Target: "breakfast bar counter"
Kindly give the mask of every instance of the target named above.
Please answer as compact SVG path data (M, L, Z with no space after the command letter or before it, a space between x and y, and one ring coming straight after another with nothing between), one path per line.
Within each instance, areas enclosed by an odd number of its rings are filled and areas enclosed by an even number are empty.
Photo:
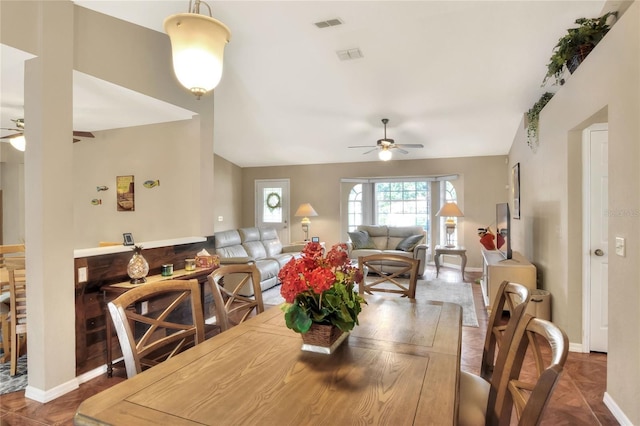
M88 399L80 405L74 420L77 425L124 424L243 424L247 425L262 424L383 424L396 425L455 424L457 415L461 333L461 307L455 304L384 296L366 296L367 303L359 316L360 323L336 351L330 355L301 351L301 336L285 327L283 311L275 307L168 360Z

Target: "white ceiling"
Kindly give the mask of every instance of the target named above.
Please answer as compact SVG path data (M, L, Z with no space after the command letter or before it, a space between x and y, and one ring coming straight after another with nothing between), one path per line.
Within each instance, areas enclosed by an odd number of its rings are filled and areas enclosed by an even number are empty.
M540 1L211 1L213 16L228 25L233 36L225 52L225 68L220 85L215 90L215 153L243 167L364 161L377 161L376 153L362 154L367 149L348 149L349 145L372 145L383 136L382 118L389 118L388 135L398 143L422 143L425 147L405 155L394 151L394 160L507 154L523 115L546 89L541 86L552 47L578 17L597 17L603 10L605 0ZM187 118L187 111L136 95L135 102L121 102L134 94L121 93L116 96L95 79L76 73L74 84L85 84L87 94L74 89L74 110L83 102L85 114L74 114L74 127L79 130L97 130ZM162 1L82 0L74 3L162 32L162 21L170 14L187 11L188 1ZM8 106L20 108L21 98L5 97L5 48L2 49L2 128L21 111L4 112ZM336 50L359 48L364 58L340 62ZM312 23L339 17L345 24L320 30Z

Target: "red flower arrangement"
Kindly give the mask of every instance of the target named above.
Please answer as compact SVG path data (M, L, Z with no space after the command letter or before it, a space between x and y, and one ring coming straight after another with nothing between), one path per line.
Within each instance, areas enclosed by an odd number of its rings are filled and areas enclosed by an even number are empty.
M302 257L290 260L280 271L278 277L282 283L281 294L286 302L282 308L285 313L285 320L288 328L300 333L306 333L313 323L334 325L344 332L350 331L358 322L357 317L361 310L361 304L366 302L354 289L354 284L363 279L359 269L351 265L351 261L348 256L347 247L344 243L334 245L325 257L323 256L324 248L318 243L307 243L303 251Z

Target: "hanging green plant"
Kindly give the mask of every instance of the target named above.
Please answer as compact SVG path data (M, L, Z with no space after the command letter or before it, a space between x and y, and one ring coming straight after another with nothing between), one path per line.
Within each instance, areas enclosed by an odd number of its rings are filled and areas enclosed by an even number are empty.
M526 114L527 120L527 143L531 149L535 151L539 143L538 139L539 117L541 111L551 99L555 95L550 92L545 92L535 104L530 108Z
M272 212L276 209L280 208L281 206L281 198L279 194L274 192L268 194L266 198L265 203L270 212Z

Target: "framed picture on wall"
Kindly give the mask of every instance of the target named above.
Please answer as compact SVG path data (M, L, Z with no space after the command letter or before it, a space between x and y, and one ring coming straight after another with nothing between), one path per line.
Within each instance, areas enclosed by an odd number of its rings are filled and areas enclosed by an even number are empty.
M512 169L512 174L513 208L513 219L520 219L521 212L520 185L520 166L517 162Z
M125 176L116 176L116 183L117 191L116 189L117 203L117 211L135 211L134 182L134 175L129 175Z

